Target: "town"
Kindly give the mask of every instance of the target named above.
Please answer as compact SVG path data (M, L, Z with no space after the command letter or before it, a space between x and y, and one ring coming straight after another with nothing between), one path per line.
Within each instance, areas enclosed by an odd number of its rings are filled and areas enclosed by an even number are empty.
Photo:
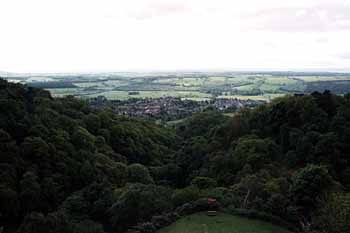
M109 100L103 96L99 96L95 98L88 99L89 104L92 108L99 109L109 109L116 114L133 117L140 117L161 120L166 122L185 118L196 112L200 112L208 108L212 108L218 111L226 113L233 113L240 109L245 107L250 108L266 103L266 101L260 100L253 100L249 99L245 100L235 98L231 99L220 98L209 100L195 101L188 99L184 99L177 97L148 98L140 99L133 98L126 100Z

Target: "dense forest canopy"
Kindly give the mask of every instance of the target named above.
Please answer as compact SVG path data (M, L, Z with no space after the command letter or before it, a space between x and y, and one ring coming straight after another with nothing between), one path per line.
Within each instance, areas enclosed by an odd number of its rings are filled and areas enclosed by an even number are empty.
M71 233L136 232L153 232L171 223L181 216L210 208L206 198L216 198L218 207L223 211L259 217L291 226L296 230L336 233L350 232L350 195L347 191L350 186L350 95L336 96L329 92L283 97L254 109L243 109L233 117L227 117L211 109L196 114L174 127L161 126L149 121L118 116L106 111L90 109L84 101L72 97L54 98L47 91L0 80L0 226L6 232L31 233L63 232Z

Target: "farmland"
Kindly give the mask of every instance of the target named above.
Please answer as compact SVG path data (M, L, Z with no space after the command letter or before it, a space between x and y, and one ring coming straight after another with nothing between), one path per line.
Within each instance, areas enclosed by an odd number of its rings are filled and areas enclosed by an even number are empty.
M342 94L350 92L350 74L328 73L297 73L285 72L257 73L210 73L200 72L184 73L178 72L176 73L110 73L100 74L50 75L39 77L7 77L9 79L26 83L31 86L46 88L55 96L60 97L67 95L71 95L83 98L91 98L99 96L104 96L111 100L125 100L135 98L157 98L169 96L200 101L218 98L230 98L261 100L269 101L274 98L287 94L302 93L310 93L314 91L323 92L326 88L337 94Z

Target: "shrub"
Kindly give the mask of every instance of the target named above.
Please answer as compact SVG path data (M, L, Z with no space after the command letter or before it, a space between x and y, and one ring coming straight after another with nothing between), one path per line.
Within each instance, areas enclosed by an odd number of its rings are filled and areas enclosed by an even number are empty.
M133 164L128 167L129 173L129 179L128 177L129 182L136 183L140 183L147 184L154 183L153 179L150 174L148 168L144 166L141 164Z
M198 187L200 189L204 189L216 187L217 185L216 181L213 179L208 177L204 177L196 176L191 182L192 185Z
M176 190L172 196L172 201L175 206L180 206L186 203L194 201L200 198L200 190L196 187L190 186L183 189Z

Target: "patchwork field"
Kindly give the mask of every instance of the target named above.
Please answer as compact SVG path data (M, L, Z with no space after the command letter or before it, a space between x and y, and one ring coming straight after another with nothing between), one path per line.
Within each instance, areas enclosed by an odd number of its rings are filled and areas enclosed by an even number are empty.
M208 98L212 98L210 94L192 91L163 91L159 90L161 91L138 91L139 94L135 95L130 95L128 91L110 91L99 93L86 95L86 97L90 97L91 98L99 96L104 96L108 99L113 100L124 100L132 98L159 98L169 96L174 97L178 97L186 99L200 100Z
M32 78L32 77L17 79L23 82L28 81L28 85L31 85L48 89L53 95L59 97L67 95L72 95L83 98L88 98L100 96L104 96L113 100L124 100L132 98L157 98L167 96L171 96L200 101L217 98L230 98L260 100L270 101L272 99L286 94L303 93L310 93L316 91L322 92L327 89L337 94L344 94L350 92L350 74L324 73L315 74L282 72L280 73L273 72L271 73L250 73L252 74L234 73L189 73L141 74L112 74L68 76L49 76Z
M273 225L273 224L257 220L253 220L237 216L220 213L216 216L207 216L206 213L200 213L192 215L183 218L171 225L159 231L158 233L292 233L285 229L278 226Z

